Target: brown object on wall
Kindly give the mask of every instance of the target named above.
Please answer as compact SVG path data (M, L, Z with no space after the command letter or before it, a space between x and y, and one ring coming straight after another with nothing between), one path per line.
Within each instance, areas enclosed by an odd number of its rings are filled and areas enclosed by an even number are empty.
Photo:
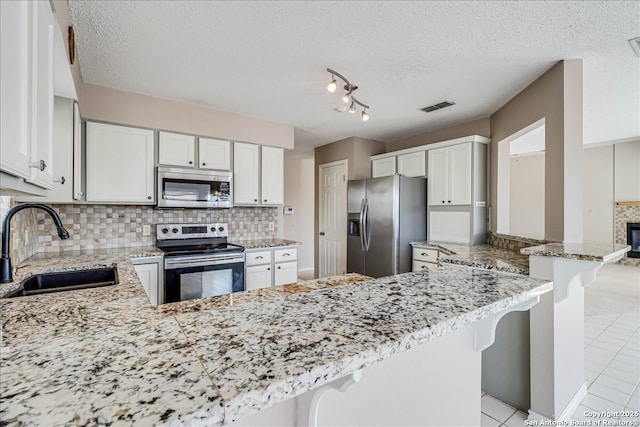
M619 206L640 206L640 201L631 201L627 202L617 202L616 204Z
M72 26L68 26L68 42L69 58L70 64L74 64L75 58L75 40L74 31Z

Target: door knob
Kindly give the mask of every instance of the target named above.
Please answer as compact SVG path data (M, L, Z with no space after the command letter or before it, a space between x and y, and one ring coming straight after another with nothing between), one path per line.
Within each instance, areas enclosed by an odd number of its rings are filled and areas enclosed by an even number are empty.
M324 236L326 234L324 232L320 232L319 234L320 236Z

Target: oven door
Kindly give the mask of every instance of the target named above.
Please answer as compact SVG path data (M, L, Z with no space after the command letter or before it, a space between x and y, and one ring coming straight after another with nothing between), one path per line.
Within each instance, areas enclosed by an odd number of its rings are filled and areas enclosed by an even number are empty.
M244 291L244 254L230 254L226 255L205 255L165 257L165 303L183 301L227 294Z

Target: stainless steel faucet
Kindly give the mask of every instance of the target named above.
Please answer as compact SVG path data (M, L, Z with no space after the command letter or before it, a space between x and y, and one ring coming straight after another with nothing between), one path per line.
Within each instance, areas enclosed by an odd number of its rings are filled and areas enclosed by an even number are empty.
M51 216L56 227L59 238L64 240L69 238L69 233L63 226L57 212L47 205L31 203L27 203L13 207L7 212L2 229L2 254L0 260L0 283L8 283L13 281L13 274L10 257L10 221L14 214L21 210L29 208L36 208L44 210Z

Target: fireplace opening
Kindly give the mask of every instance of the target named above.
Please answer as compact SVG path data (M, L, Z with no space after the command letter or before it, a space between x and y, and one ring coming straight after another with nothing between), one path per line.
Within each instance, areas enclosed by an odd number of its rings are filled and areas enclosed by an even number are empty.
M627 254L628 257L635 258L640 258L640 223L633 223L629 222L627 225L627 244L631 246L631 250Z

